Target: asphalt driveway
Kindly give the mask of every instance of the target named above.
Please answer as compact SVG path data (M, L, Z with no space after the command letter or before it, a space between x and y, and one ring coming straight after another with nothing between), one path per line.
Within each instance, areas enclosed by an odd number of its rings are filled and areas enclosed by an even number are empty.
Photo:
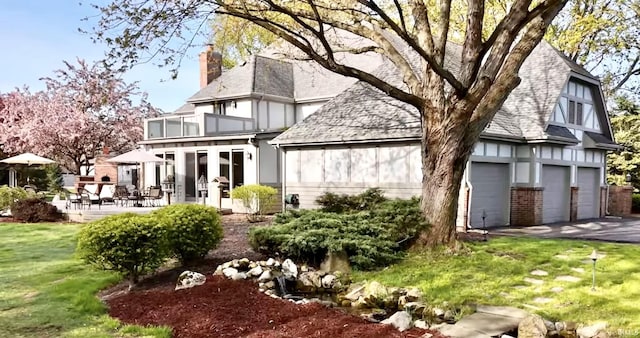
M609 217L600 219L596 219L567 223L557 223L524 227L505 227L490 229L489 233L493 235L520 236L529 236L545 238L563 238L574 239L597 240L610 242L627 243L640 243L640 216L633 216L635 217L619 218Z

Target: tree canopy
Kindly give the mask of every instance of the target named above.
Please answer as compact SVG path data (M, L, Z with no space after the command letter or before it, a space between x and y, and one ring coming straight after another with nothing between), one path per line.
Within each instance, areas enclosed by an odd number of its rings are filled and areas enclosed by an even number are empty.
M149 116L155 116L158 112L146 100L146 95L138 91L137 85L125 83L118 73L104 69L99 63L91 65L80 59L76 65L65 62L65 68L55 71L55 77L41 79L46 83L46 90L32 92L26 87L1 95L3 107L0 111L0 141L3 145L3 152L15 153L28 151L53 157L69 169L79 173L79 168L106 147L114 151L128 150L141 140L143 131L142 119Z

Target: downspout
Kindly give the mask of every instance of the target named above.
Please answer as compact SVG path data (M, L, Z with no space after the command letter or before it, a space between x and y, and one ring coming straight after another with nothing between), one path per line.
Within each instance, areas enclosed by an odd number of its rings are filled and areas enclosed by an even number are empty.
M467 231L470 225L471 211L470 204L473 190L473 186L470 180L469 169L472 161L468 161L464 176L465 178L466 190L467 192L465 200L465 204L466 210L463 222L464 222L463 226L464 232L468 232Z

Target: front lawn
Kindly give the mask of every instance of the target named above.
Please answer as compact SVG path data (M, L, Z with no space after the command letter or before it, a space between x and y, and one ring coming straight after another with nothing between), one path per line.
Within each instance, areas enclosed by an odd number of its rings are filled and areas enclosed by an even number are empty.
M73 256L75 248L75 236L80 226L76 224L28 224L0 223L0 295L0 337L135 337L139 336L170 337L170 330L165 328L146 328L124 325L106 315L106 307L95 297L99 290L119 281L119 277L112 273L98 271L84 264Z
M582 322L606 321L614 331L620 329L640 335L640 307L636 304L640 298L640 246L594 242L563 240L546 240L530 238L504 238L481 242L466 244L470 252L457 255L409 254L403 261L380 271L355 273L355 281L376 280L390 286L417 286L424 292L426 300L433 306L442 306L443 301L455 306L474 303L481 304L516 306L537 313L549 319ZM602 257L597 261L596 276L596 290L591 292L592 276L592 264L589 256L594 248ZM558 276L572 281L557 280ZM533 270L543 271L532 275Z

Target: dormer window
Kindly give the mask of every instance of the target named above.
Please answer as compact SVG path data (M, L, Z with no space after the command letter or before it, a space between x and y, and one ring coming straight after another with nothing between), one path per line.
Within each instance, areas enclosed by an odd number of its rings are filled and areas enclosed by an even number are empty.
M583 103L581 102L577 102L573 100L569 100L568 115L568 123L578 125L583 125Z

